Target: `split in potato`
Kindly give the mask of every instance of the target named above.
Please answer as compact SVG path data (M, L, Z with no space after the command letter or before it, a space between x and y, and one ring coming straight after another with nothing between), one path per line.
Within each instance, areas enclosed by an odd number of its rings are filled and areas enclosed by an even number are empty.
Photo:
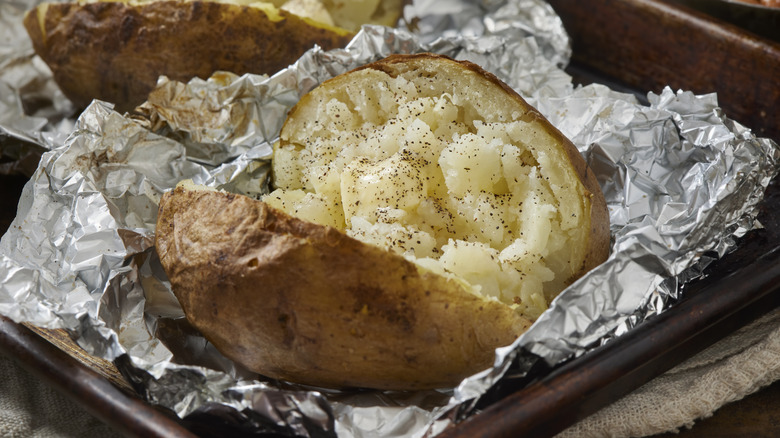
M595 178L574 146L509 87L474 64L427 54L397 55L331 79L302 98L289 114L273 157L274 190L261 201L184 185L165 195L160 204L156 246L173 288L189 320L227 356L263 375L324 387L367 387L383 389L415 389L449 387L492 364L495 349L512 343L549 304L550 299L581 275L607 258L609 240L608 217L604 200Z

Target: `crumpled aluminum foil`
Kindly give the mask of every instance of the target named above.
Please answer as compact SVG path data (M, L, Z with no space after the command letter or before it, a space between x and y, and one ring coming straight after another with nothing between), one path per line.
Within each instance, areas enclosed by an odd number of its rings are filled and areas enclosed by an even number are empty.
M721 114L715 95L698 96L669 89L648 96L649 105L600 85L576 87L562 68L569 60L568 40L559 20L545 3L536 0L448 2L443 10L442 3L421 0L410 3L404 14L412 28L366 27L345 50L308 52L293 66L271 77L222 73L186 84L162 81L136 117L115 113L107 103L95 102L74 122L51 114L67 114L67 104L39 119L19 113L26 94L17 90L0 111L0 151L34 149L43 156L22 194L16 219L0 243L0 314L43 327L69 329L88 353L114 361L138 392L149 401L170 408L183 417L206 412L253 431L269 431L305 436L421 436L435 433L471 414L479 398L508 375L523 375L524 365L541 360L552 366L582 354L668 308L686 282L699 276L707 263L733 247L734 239L759 226L754 218L765 188L778 171L779 147ZM339 392L263 380L223 357L185 322L153 247L155 217L160 196L182 178L256 197L266 191L270 151L287 111L301 95L325 79L388 54L432 51L479 63L519 91L579 147L599 179L609 206L613 244L610 259L563 292L531 328L511 346L497 350L495 365L449 390L402 393L377 391ZM0 68L11 57L0 51Z
M20 0L0 3L0 160L0 174L20 173L30 175L35 169L41 154L55 145L62 143L73 126L73 107L54 83L50 70L41 59L35 56L30 40L22 24L23 13L41 0Z

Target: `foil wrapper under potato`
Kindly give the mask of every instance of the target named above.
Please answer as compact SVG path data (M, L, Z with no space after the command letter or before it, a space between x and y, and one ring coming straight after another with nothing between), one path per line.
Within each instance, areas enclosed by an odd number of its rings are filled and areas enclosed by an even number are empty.
M577 88L563 69L570 55L566 32L550 7L539 0L510 1L448 2L446 10L427 1L413 1L404 13L408 25L393 29L366 26L345 50L308 52L295 65L271 77L220 73L184 84L164 80L134 115L120 115L108 104L96 101L75 120L68 117L69 105L47 78L45 69L10 25L1 30L18 50L0 52L0 86L11 91L0 94L0 148L8 171L24 171L32 157L42 156L21 196L16 219L0 243L0 314L43 327L68 329L88 353L114 361L142 397L190 419L203 414L218 416L236 430L275 432L299 436L424 436L472 414L480 397L509 377L523 376L538 361L552 367L621 335L653 314L665 311L679 296L685 283L700 276L707 264L733 248L738 237L757 226L757 207L770 180L777 174L780 153L775 142L759 138L720 111L716 96L669 90L647 96L647 103L597 84ZM476 62L511 85L577 145L599 179L609 206L613 244L610 259L568 288L514 345L497 350L494 366L463 381L456 389L436 391L400 392L325 390L263 379L223 357L185 321L153 248L157 204L162 194L183 179L257 197L268 191L270 150L288 110L306 92L325 79L393 53L411 53L430 51ZM14 24L13 16L23 8L2 5L0 19ZM46 97L33 114L23 112L34 93ZM25 81L12 70L18 67L27 72Z

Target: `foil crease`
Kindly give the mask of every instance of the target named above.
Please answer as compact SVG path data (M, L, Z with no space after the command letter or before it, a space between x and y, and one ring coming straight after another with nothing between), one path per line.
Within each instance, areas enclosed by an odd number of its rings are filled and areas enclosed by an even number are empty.
M22 24L24 13L41 0L21 0L0 3L0 174L20 174L30 175L35 171L39 158L43 152L61 143L73 128L73 106L64 96L54 82L48 66L34 53L31 42Z
M16 166L25 156L41 158L23 192L15 221L0 242L0 313L42 327L68 329L88 353L114 361L136 390L148 401L171 409L183 417L212 414L243 430L271 432L300 436L430 436L471 414L481 396L504 379L524 375L537 360L553 366L604 343L670 307L687 281L700 276L705 265L733 248L735 239L757 226L757 207L770 180L777 174L779 153L775 142L759 138L720 111L716 97L668 89L647 96L648 104L598 84L576 88L563 69L571 53L561 22L546 3L534 0L437 2L417 0L405 7L405 20L397 30L367 25L346 49L324 52L315 47L290 67L272 76L219 74L185 84L164 80L133 116L116 113L109 104L96 101L75 120L69 119L69 108L51 88L51 80L19 34L19 4L2 6L0 20L11 23L8 46L0 49L0 85L15 91L0 94L0 151ZM578 146L597 176L608 202L613 242L609 259L563 292L531 328L512 345L496 351L495 366L468 378L452 390L410 392L334 391L264 380L226 359L186 323L152 245L159 196L183 179L257 197L267 192L271 150L287 111L302 95L326 79L392 53L412 53L431 51L478 63L517 90ZM31 116L22 112L32 90L7 82L8 60L21 60L36 69L37 92L52 102Z

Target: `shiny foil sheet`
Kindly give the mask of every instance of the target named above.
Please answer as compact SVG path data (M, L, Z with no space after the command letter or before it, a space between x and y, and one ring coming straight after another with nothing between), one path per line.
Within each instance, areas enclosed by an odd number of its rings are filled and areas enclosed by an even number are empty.
M162 80L134 117L114 112L110 104L95 102L76 118L21 33L21 12L35 2L0 5L4 46L0 47L0 86L11 91L0 93L0 147L7 172L28 169L32 176L22 194L16 219L0 243L0 314L43 327L69 329L86 352L115 362L136 390L148 401L171 409L183 418L211 414L240 429L306 436L430 436L473 413L477 401L491 388L510 378L523 377L536 362L553 366L602 344L669 307L679 296L685 283L700 276L704 266L733 248L735 239L757 226L757 206L770 179L778 173L778 145L758 137L720 111L716 97L666 89L641 101L598 84L576 88L563 69L570 56L568 39L559 19L545 2L534 0L437 2L418 0L406 7L405 20L397 29L366 26L346 49L327 52L314 48L287 69L271 77L222 73L186 84ZM611 258L564 291L534 325L512 345L497 350L494 366L469 378L451 390L407 392L325 390L263 379L225 358L186 323L152 245L159 196L183 179L257 197L267 192L271 149L288 109L305 93L323 80L389 54L430 51L476 62L509 83L577 145L599 180L609 206L612 239ZM30 102L44 102L29 114Z
M0 174L20 173L30 175L35 169L42 152L62 142L73 127L73 106L64 96L53 81L50 70L41 59L35 56L31 42L22 24L24 13L35 4L41 2L36 0L0 1Z

